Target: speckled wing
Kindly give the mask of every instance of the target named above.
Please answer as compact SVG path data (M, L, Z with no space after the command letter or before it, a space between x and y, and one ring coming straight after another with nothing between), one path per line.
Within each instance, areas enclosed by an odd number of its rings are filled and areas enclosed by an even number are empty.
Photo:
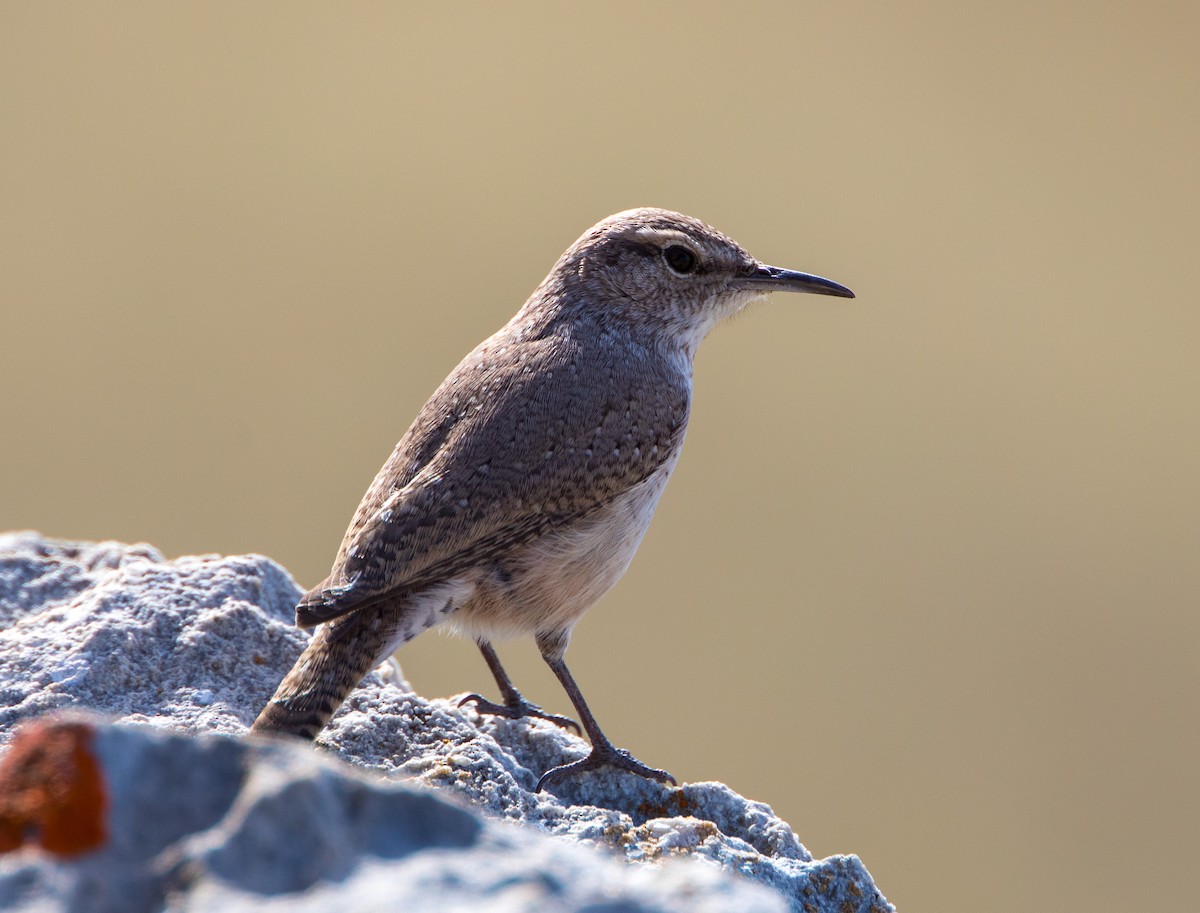
M686 376L660 352L627 341L614 341L600 328L574 324L536 338L518 339L503 331L480 345L443 382L400 442L364 497L347 532L329 578L305 596L297 608L298 625L311 626L430 585L503 554L518 545L586 516L652 474L682 445L691 395Z

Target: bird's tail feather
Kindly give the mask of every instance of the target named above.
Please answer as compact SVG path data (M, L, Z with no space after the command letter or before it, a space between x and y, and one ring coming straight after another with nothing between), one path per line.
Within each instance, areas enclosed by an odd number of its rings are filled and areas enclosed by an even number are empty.
M389 625L377 612L356 613L321 626L250 728L253 733L284 733L311 740L315 738L358 683L399 644L394 634L395 625Z

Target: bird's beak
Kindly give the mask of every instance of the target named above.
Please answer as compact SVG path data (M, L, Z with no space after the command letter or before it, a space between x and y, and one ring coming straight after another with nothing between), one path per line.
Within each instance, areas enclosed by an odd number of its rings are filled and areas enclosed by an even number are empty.
M753 272L739 280L739 284L748 290L801 292L849 298L856 297L851 290L833 281L815 275L760 264Z

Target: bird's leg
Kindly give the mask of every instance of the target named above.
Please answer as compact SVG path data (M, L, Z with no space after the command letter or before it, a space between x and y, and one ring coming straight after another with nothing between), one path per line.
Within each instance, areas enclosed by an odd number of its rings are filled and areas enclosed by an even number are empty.
M540 707L527 700L517 689L502 666L495 650L488 640L478 639L477 644L496 681L504 701L502 705L489 701L479 694L473 693L466 696L458 703L460 707L470 703L474 704L478 712L503 716L514 719L525 717L536 717L550 721L566 728L573 728L576 733L580 733L579 724L567 717L546 712Z
M616 767L659 782L676 784L674 778L666 771L650 767L640 762L624 749L616 748L601 730L564 661L565 643L562 639L552 639L539 636L538 643L544 659L557 676L574 705L585 730L592 744L592 750L586 757L551 769L542 775L534 792L538 792L573 774L606 766Z

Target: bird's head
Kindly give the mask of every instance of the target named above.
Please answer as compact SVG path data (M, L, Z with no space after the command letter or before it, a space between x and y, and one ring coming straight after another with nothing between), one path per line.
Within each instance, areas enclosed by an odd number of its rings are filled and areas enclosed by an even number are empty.
M619 321L660 332L664 330L691 351L716 324L770 291L793 291L854 298L853 292L838 283L810 274L769 266L752 257L735 241L700 220L668 210L643 207L614 214L593 226L561 256L543 287L554 288L560 300L572 308L580 308L604 323Z

